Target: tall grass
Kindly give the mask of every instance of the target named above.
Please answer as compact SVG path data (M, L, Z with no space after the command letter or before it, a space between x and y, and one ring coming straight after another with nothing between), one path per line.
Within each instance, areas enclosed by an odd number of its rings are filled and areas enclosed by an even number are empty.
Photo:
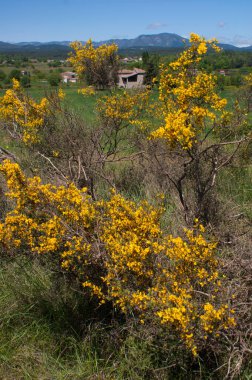
M229 203L234 210L234 215L237 214L242 213L251 220L252 218L252 169L251 165L246 166L248 167L234 168L230 167L225 169L224 171L220 173L218 184L219 192L225 203Z
M2 258L0 273L0 319L1 323L0 338L0 379L7 380L99 380L127 380L204 379L209 378L207 369L200 368L199 362L192 363L185 352L181 351L179 340L160 334L154 333L143 326L134 325L134 318L127 322L122 318L114 318L106 308L101 309L90 299L84 296L78 285L62 274L58 274L52 260L32 259L28 257L19 257L14 259Z
M13 261L3 262L0 274L0 285L1 289L0 304L0 318L1 322L0 343L0 379L7 379L87 379L101 371L106 365L103 360L98 358L96 352L96 336L102 336L103 329L101 324L97 323L96 328L90 334L90 313L86 302L82 294L75 289L71 289L67 280L62 276L55 278L56 272L48 266L36 260L32 261L25 258L20 258ZM86 330L80 319L81 315L86 324Z

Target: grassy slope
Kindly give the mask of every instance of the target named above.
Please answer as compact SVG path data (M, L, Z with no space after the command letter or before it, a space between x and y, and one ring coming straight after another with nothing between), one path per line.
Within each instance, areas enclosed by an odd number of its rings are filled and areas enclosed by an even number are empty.
M243 149L243 155L245 159L247 157L243 163L237 167L239 165L234 165L222 171L219 176L218 181L218 188L221 195L225 202L229 202L232 207L235 205L236 211L233 212L236 214L242 212L248 217L252 220L252 165L251 167L249 156L251 157L252 149L252 145L251 143ZM221 96L227 99L229 108L232 109L232 105L233 105L236 98L239 94L239 88L233 86L229 86L222 91ZM248 124L252 126L252 114L248 114Z
M78 301L79 294L68 290L66 282L61 278L58 284L60 289L55 289L53 282L54 272L36 262L32 263L25 259L21 259L14 262L4 263L0 272L0 284L1 288L0 309L1 326L0 339L0 379L14 379L85 379L99 371L100 364L95 355L91 337L89 342L78 338L71 320L70 310Z
M160 365L157 352L151 342L134 329L127 328L123 325L103 323L107 313L98 312L97 319L97 308L83 301L83 296L77 288L70 287L64 276L57 276L49 261L42 263L37 260L32 261L24 256L14 260L1 258L0 279L1 294L0 299L0 318L1 322L0 339L0 378L4 380L96 380L115 380L168 379L170 371L168 364L171 358L165 357ZM90 309L95 310L96 316L90 314ZM177 379L184 379L179 374Z

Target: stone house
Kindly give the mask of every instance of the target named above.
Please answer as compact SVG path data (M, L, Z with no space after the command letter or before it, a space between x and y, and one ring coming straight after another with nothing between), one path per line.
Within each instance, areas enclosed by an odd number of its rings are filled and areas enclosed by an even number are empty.
M132 69L134 70L125 69L118 71L118 86L121 88L129 88L127 89L133 88L140 87L144 86L144 77L146 73L144 70L137 68Z
M63 83L76 83L78 81L78 77L76 73L72 72L64 72L62 73L61 74L61 75Z

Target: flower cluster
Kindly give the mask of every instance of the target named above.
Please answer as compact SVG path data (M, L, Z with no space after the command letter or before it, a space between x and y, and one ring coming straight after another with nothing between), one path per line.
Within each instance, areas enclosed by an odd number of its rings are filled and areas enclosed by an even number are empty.
M13 88L6 91L4 95L0 100L0 120L2 120L5 126L11 129L13 133L18 135L27 144L31 144L37 142L38 138L38 130L44 123L45 119L48 114L48 100L44 98L38 103L34 101L31 97L25 94L19 83L20 82L13 78Z
M104 227L102 238L108 253L108 260L105 264L107 275L103 277L108 293L105 298L108 297L125 312L136 313L141 321L155 320L163 325L171 331L177 331L190 350L196 355L198 345L202 337L232 326L235 322L226 304L222 305L218 297L221 287L220 276L218 272L218 262L216 256L216 243L208 242L204 236L204 227L200 225L193 230L185 229L185 238L164 234L160 227L160 217L163 209L157 209L145 202L138 207L134 202L126 200L119 195L115 195L106 205L108 220ZM211 305L211 315L207 310L207 305Z
M195 34L191 34L190 42L191 44L189 48L183 52L175 62L170 63L168 67L161 66L161 71L159 87L159 98L164 105L163 111L164 125L156 129L151 135L152 138L163 138L172 146L177 144L184 149L191 149L199 137L202 132L208 128L209 122L218 124L218 112L222 111L226 105L226 100L219 97L215 91L216 78L211 74L208 74L200 70L198 65L202 59L202 57L210 49L219 50L215 40L206 40Z
M244 76L243 78L246 84L250 86L252 86L252 73L249 74Z
M0 224L0 240L4 249L9 251L15 249L24 249L36 254L54 253L58 253L62 266L66 268L71 267L74 271L77 265L82 265L81 262L87 259L92 242L91 238L94 228L93 224L96 216L96 211L87 192L86 188L79 190L72 184L66 187L62 186L57 187L50 184L42 184L40 177L26 178L18 164L5 160L0 167L0 171L5 177L9 191L7 196L15 201L15 206L13 210L6 215L4 222Z
M136 125L141 128L145 126L145 122L143 116L144 111L147 109L149 98L150 93L148 89L137 91L118 91L113 94L109 96L105 96L98 101L97 107L98 113L106 125L110 123L115 126L119 127L123 125Z
M88 40L84 46L81 42L74 42L70 44L70 45L74 51L71 55L70 53L69 61L73 66L74 70L81 76L85 76L87 84L93 85L97 88L105 88L115 84L117 75L117 71L118 57L117 53L118 47L116 44L107 45L105 44L95 48L91 40Z
M95 90L93 86L87 86L89 87L85 87L78 90L78 93L83 94L81 95L88 96L93 95L95 94Z
M91 39L90 38L84 46L81 42L76 41L70 44L71 48L75 51L70 56L68 60L73 66L76 70L78 74L83 74L87 68L87 65L93 64L95 66L104 64L104 62L114 56L118 49L118 46L115 44L108 45L104 44L96 48L94 47Z

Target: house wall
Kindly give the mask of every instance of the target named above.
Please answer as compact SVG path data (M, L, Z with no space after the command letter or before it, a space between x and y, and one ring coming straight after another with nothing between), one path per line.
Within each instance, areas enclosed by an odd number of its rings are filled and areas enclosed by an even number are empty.
M117 77L119 78L118 85L120 87L125 87L123 81L122 76L120 75Z
M119 75L118 78L119 78L118 82L118 86L120 87L127 88L133 88L140 87L144 85L144 74L140 73L137 73L137 81L129 81L129 78L123 78L123 76ZM123 80L124 79L126 79L127 83L125 84Z
M63 73L61 74L63 83L67 83L71 82L72 83L76 83L78 80L78 78L75 73L67 72L69 73Z

